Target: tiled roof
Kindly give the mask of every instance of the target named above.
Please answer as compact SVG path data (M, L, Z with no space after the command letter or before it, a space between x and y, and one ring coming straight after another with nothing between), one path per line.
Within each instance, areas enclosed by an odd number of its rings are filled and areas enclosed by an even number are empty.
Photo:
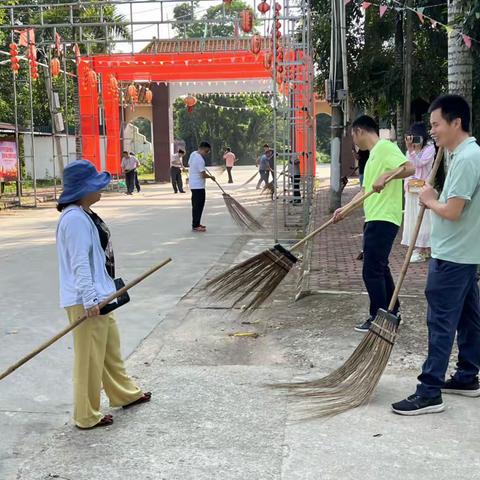
M251 37L246 37L242 38L209 38L205 39L201 38L197 39L177 39L161 40L153 39L142 51L142 53L176 53L209 52L236 51L250 51L251 47ZM265 49L269 47L270 38L262 37L262 43L261 48Z

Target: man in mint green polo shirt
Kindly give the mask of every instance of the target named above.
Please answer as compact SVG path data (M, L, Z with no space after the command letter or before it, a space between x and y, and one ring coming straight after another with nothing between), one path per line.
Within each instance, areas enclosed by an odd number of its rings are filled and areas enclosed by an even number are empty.
M393 412L404 415L416 415L444 411L442 393L476 397L480 396L478 376L480 365L480 312L477 267L480 262L480 148L473 137L469 136L470 114L469 104L462 96L446 95L436 99L429 108L432 136L438 145L451 154L446 180L440 196L431 186L426 186L420 194L420 201L432 211L432 226L431 239L432 257L430 261L425 294L428 302L427 322L428 328L428 356L423 366L416 392L407 398L392 405ZM452 377L445 382L451 352L456 333L459 354L456 371Z
M389 256L396 236L402 221L403 187L401 179L414 174L415 168L406 158L395 143L379 138L379 129L377 124L371 117L364 115L357 118L352 125L352 134L353 140L360 150L368 150L370 154L364 170L363 186L358 194L352 199L352 203L365 194L373 190L380 193L372 195L364 201L365 223L363 241L363 278L370 300L369 317L356 326L354 330L367 333L380 307L386 311L395 287L389 266ZM385 186L385 180L403 165L404 170ZM344 218L343 211L348 205L335 211L334 216L336 222ZM399 301L391 313L398 315Z

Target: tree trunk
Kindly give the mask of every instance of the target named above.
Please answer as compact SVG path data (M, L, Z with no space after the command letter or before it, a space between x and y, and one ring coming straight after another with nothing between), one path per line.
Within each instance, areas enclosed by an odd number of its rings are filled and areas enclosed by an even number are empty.
M470 106L472 106L473 85L473 57L471 52L465 44L461 36L454 32L448 36L448 87L449 93L461 95L467 100ZM465 15L465 9L463 0L448 0L448 19L449 25L453 27L458 31L462 31L462 20Z

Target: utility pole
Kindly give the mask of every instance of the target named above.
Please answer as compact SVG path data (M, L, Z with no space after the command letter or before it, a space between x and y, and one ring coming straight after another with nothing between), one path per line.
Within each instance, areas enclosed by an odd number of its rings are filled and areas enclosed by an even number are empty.
M331 126L331 149L330 184L330 203L329 207L332 212L341 206L341 196L342 192L341 179L341 149L345 123L344 107L344 101L347 97L346 84L346 42L345 38L346 34L345 5L344 0L331 0L331 41L330 74L326 90L326 96L332 107Z
M404 79L403 94L404 98L403 115L404 115L403 124L405 131L409 129L411 121L410 119L411 115L412 82L412 66L413 44L413 12L406 8L404 12L405 16L404 20L405 24L405 32L404 39L405 45L404 52ZM413 3L412 0L406 0L405 5L407 7L411 7ZM404 146L404 139L402 136L399 140L399 145Z

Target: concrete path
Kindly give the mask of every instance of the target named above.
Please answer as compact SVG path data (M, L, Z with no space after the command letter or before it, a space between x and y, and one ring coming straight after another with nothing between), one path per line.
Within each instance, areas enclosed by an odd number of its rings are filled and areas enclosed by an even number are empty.
M191 263L180 271L167 270L135 292L135 302L119 315L124 342L130 340L129 323L143 322L147 316L159 323L127 360L128 371L144 386L155 393L150 404L127 410L103 408L114 415L115 423L110 427L81 433L72 426L66 413L58 413L50 403L63 398L65 411L70 409L70 374L68 342L56 352L11 377L12 384L0 384L1 402L16 394L17 402L31 401L31 407L53 412L52 419L45 414L20 415L18 405L10 403L10 413L2 415L2 452L8 451L8 471L4 465L0 478L23 480L117 480L134 479L159 480L417 480L480 479L478 412L479 400L445 395L446 412L409 419L390 413L390 404L413 392L426 344L425 302L421 295L403 298L402 310L404 322L385 373L368 405L331 418L314 419L315 403L301 403L268 385L295 379L319 378L343 363L363 337L351 327L365 316L367 298L353 290L335 293L335 278L327 293L309 296L295 303L296 272L289 273L268 303L249 317L228 304L208 300L198 286L207 278L272 244L270 238L240 235L232 226L221 230L230 242L228 248L214 235L198 240L200 256L194 258L203 266L196 271ZM120 238L126 248L139 242L138 251L146 250L145 254L127 256L134 275L149 263L132 265L149 255L165 255L164 246L146 244L145 233L158 231L139 223L137 232L129 226L139 220L132 214L130 223L123 227L136 241ZM174 294L182 289L180 274L191 284L201 282L171 308ZM1 355L13 345L19 333L2 336ZM45 317L34 311L32 302L27 313L45 330ZM63 316L51 306L51 322L63 325ZM257 338L233 336L238 332L258 334ZM31 400L30 396L44 394L50 401ZM44 282L31 288L54 289ZM11 307L15 320L25 317ZM51 283L55 282L55 271L51 269ZM33 422L29 425L23 424L25 416ZM28 321L30 335L36 332ZM209 243L218 242L215 252ZM210 218L209 226L220 218ZM16 450L19 458L11 458ZM346 271L347 265L337 267Z
M130 280L167 256L172 256L174 261L131 293L133 301L118 313L124 355L130 355L139 344L165 317L242 232L231 222L218 189L211 181L208 185L206 212L202 222L209 228L206 234L191 233L190 193L174 195L170 185L143 186L142 194L129 197L119 194L107 193L95 210L106 220L112 231L118 275ZM66 326L66 317L58 305L58 280L55 244L55 229L58 213L51 204L37 209L4 211L0 213L0 293L2 300L0 327L0 371L5 368ZM70 337L66 337L0 383L0 480L13 479L20 459L42 438L54 428L69 421L71 414L72 392L71 377L72 346ZM225 185L226 190L259 216L268 200L255 192L255 182L241 186L255 171L253 167L239 167L234 170L235 185ZM226 172L219 176L220 183L226 183Z

